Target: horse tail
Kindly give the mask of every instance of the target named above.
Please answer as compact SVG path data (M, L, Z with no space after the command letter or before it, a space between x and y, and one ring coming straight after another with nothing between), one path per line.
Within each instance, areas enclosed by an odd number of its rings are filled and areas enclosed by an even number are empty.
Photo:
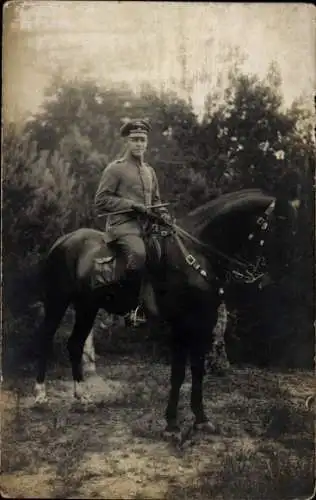
M41 257L37 263L30 267L25 278L24 282L29 294L30 300L33 302L43 301L44 296L43 291L44 279L46 268L46 262L45 257ZM33 307L33 304L30 306Z
M51 247L45 255L42 255L36 263L28 269L28 271L25 276L24 281L25 286L28 291L28 294L31 301L30 308L36 308L40 306L40 304L44 302L46 294L46 288L49 281L51 277L52 270L50 264L50 258L59 247L69 236L69 235L64 235L57 239L57 240Z
M17 315L28 315L33 309L38 309L43 300L43 279L44 263L42 258L38 258L35 263L30 263L22 269L19 269L14 279L12 286L8 288L6 295L6 303L14 316Z
M29 292L30 302L28 306L30 310L39 310L40 315L43 315L43 304L44 300L43 287L43 281L42 277L43 273L43 261L40 261L37 266L33 273L28 277L28 281L27 286Z

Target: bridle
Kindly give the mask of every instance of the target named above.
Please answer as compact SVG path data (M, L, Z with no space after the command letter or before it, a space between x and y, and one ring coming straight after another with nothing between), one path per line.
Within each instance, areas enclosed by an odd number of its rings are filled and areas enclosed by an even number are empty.
M201 265L196 257L188 251L183 241L188 240L195 244L202 252L204 256L211 258L215 255L223 264L226 269L226 273L225 282L235 281L247 284L252 284L261 280L265 273L261 271L265 261L263 256L259 255L255 263L250 263L238 258L234 258L210 244L206 244L176 224L163 222L166 228L159 231L161 237L172 236L176 242L187 264L202 276L209 283L211 279L208 273ZM255 220L256 228L261 233L267 232L275 206L275 199L269 205L262 216L260 216ZM256 230L248 234L248 240L252 240L255 236ZM259 243L259 248L263 249L264 241L263 235Z

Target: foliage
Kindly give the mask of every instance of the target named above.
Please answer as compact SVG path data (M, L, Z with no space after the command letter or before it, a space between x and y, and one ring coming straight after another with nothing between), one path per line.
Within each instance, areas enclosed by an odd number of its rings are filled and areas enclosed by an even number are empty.
M137 94L125 84L112 88L102 88L90 80L65 80L58 74L47 89L45 101L38 113L29 118L22 131L11 126L5 128L3 140L3 230L5 289L6 306L12 312L17 296L35 299L29 292L29 282L20 283L59 235L82 226L98 226L93 210L93 198L103 167L123 152L119 131L123 118L135 116L148 117L153 125L147 160L156 168L163 200L172 202L171 211L177 216L182 216L211 197L220 193L253 186L294 198L299 195L301 201L295 263L285 283L280 284L279 295L284 298L279 328L287 324L285 339L290 339L294 347L298 345L301 331L308 332L304 338L310 339L309 323L312 309L312 276L313 198L314 146L312 140L311 115L298 99L289 110L284 110L280 90L280 78L276 67L272 64L265 80L241 74L240 70L231 72L224 101L215 106L210 105L218 99L216 93L207 96L202 123L198 120L190 105L171 92L158 92L145 83ZM258 321L258 305L253 315L247 312L245 324L239 323L239 334L241 338L246 328ZM256 360L256 340L250 356ZM251 309L246 301L244 305L247 311Z

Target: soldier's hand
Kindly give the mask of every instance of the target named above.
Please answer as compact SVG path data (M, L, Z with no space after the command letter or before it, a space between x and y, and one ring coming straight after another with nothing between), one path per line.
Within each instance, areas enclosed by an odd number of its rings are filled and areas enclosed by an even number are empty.
M171 216L168 212L165 212L161 214L161 216L162 220L168 224L172 224L173 220Z
M134 203L132 207L136 212L143 214L148 214L149 212L146 206L142 204L138 203Z

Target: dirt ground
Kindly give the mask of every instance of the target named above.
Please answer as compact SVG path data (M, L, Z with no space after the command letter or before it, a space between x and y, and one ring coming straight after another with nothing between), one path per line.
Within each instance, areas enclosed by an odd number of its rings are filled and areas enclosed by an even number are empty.
M298 499L307 498L313 492L314 472L314 414L305 407L305 398L314 391L314 374L305 372L274 372L249 368L231 369L228 375L220 378L208 376L205 385L205 398L207 411L217 429L213 435L191 434L181 447L162 438L162 431L165 425L163 417L168 394L169 366L147 362L139 363L132 359L98 358L98 374L88 379L96 404L83 408L72 400L72 387L69 368L50 371L47 385L49 402L41 408L34 407L33 380L30 376L14 383L8 381L3 384L1 401L2 411L2 465L1 490L4 495L22 498L36 498L173 499L251 500ZM189 373L181 394L180 417L184 431L189 431L192 422L189 406L190 377Z

